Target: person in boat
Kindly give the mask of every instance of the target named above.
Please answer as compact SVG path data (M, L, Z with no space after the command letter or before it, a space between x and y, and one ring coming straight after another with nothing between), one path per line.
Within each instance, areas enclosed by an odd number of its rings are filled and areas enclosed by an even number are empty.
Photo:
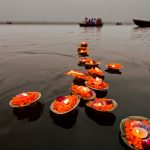
M88 18L86 16L83 21L84 24L88 24Z
M89 17L88 24L89 26L91 23L91 19Z
M97 20L98 19L94 18L94 25L96 25Z
M95 25L95 22L93 17L91 20L91 25Z
M101 18L97 18L96 23L96 25L98 25L102 24L102 22Z

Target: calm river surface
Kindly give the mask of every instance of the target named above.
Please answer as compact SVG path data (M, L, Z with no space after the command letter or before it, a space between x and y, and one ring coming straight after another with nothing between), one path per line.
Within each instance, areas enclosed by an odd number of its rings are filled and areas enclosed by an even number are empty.
M58 150L62 149L73 150L113 150L125 150L127 148L120 138L120 131L119 127L121 120L131 115L135 115L144 116L150 118L150 28L139 28L133 25L124 25L120 26L112 25L105 25L101 28L82 28L77 25L0 25L0 144L1 150L51 150L49 149ZM70 86L73 80L70 76L66 76L64 73L72 69L76 70L85 71L85 68L77 65L79 57L76 51L81 41L87 40L90 52L89 57L101 62L100 68L105 72L105 81L109 83L110 87L104 96L115 99L118 103L118 108L111 113L106 115L98 115L91 112L81 105L76 110L71 116L67 116L67 119L55 116L51 113L49 108L52 101L57 97L61 95L66 95L70 93ZM14 109L9 106L9 102L13 96L24 91L37 91L41 92L42 96L38 103L26 109ZM110 62L114 62L121 63L124 67L119 74L114 74L105 71L106 69L105 65Z

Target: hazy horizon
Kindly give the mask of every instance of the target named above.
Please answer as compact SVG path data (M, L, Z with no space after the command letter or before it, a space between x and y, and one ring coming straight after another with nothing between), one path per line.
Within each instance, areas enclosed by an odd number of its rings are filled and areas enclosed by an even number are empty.
M36 22L77 22L82 21L85 16L90 18L95 17L95 18L100 17L102 18L104 22L115 22L119 21L124 22L132 22L133 17L134 18L139 19L150 20L149 5L150 7L150 0L110 0L112 1L104 0L70 0L61 0L61 2L58 0L10 0L0 0L0 22L9 21Z

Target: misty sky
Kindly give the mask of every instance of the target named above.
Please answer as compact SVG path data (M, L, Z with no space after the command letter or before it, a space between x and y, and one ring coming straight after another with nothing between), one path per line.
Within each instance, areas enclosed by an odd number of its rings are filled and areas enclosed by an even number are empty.
M11 20L12 21L64 21L64 22L68 21L72 22L73 21L77 22L81 20L86 16L89 17L96 17L94 18L101 17L104 21L108 22L123 21L129 22L133 18L143 19L150 20L150 0L0 0L0 21L7 21Z

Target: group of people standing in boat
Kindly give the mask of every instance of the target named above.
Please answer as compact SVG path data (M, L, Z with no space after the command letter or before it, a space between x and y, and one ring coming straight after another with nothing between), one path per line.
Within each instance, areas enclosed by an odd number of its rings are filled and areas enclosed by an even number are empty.
M98 19L94 18L90 18L92 19L85 17L83 23L89 25L101 25L102 23L102 19L100 18L96 18Z

